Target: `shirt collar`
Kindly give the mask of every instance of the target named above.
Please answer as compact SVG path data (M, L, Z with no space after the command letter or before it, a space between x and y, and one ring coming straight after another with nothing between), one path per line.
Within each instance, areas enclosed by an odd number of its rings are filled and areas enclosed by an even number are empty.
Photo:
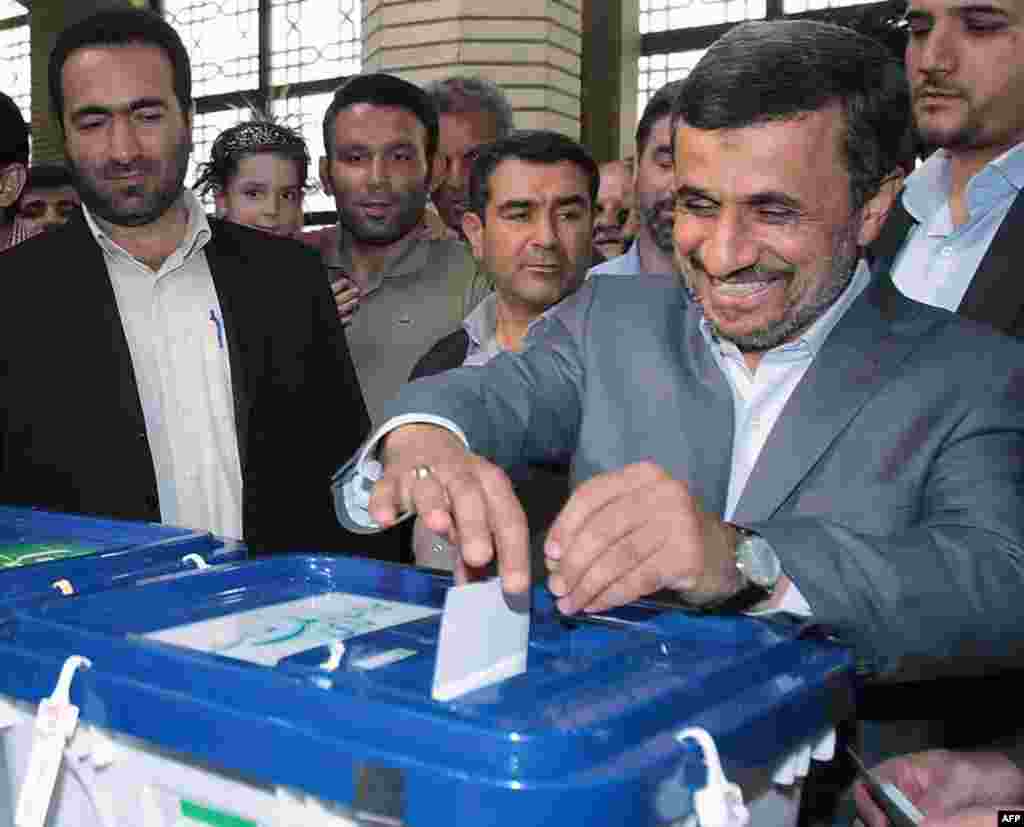
M212 233L206 214L200 201L190 189L184 187L182 195L183 202L188 211L188 221L185 234L174 254L180 254L183 260L187 260L205 245L211 237ZM83 203L82 207L87 225L94 238L103 249L112 254L130 256L127 252L110 237L102 228L87 206Z
M492 292L485 297L465 318L462 325L472 343L479 348L487 347L488 343L496 339L496 309L497 299L496 294Z
M902 198L904 207L918 223L927 223L948 201L950 186L950 153L944 149L938 149L927 159L906 179ZM988 163L971 178L967 187L968 210L975 211L1010 190L1018 193L1024 186L1024 142L1016 145Z
M624 265L628 265L630 270L634 271L639 275L641 272L641 264L638 245L638 241L635 237L630 246L621 257L621 260Z
M797 340L784 344L765 352L769 354L806 350L812 359L816 357L831 332L869 283L871 278L870 269L862 259L858 264L848 286L841 295L824 314L817 319ZM702 318L700 322L700 330L709 347L739 353L738 348L731 342L719 339L712 330L707 318Z
M419 238L418 231L421 225L417 225L403 240L393 256L376 276L372 278L366 288L368 293L379 288L384 279L404 276L422 270L427 264L429 256L429 245L433 242ZM338 268L347 273L354 271L350 253L352 241L352 236L340 222L336 225L335 242L327 245L324 252L327 265Z

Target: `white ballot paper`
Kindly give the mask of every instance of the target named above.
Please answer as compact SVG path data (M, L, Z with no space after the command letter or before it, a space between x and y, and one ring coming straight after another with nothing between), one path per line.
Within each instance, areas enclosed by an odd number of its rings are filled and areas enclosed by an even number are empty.
M446 701L519 674L526 670L529 632L529 592L512 596L503 593L499 579L495 578L487 581L452 587L447 591L441 624L431 697L438 700Z

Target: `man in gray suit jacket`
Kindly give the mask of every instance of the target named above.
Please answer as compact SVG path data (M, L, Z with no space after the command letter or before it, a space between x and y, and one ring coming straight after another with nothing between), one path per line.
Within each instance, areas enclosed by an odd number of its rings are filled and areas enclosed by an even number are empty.
M977 668L1019 656L1022 647L1024 566L1024 350L1019 343L899 295L888 282L872 285L859 251L873 240L892 202L909 110L902 69L878 44L845 29L806 20L743 24L715 43L688 78L675 105L676 251L693 303L674 279L631 281L597 276L547 318L523 352L407 385L389 411L395 416L335 478L339 517L351 526L391 525L402 511L417 511L432 530L452 536L470 572L496 555L507 591L528 587L526 524L502 467L572 457L577 488L547 537L548 584L564 613L602 609L669 587L688 604L727 611L784 609L814 616L854 647L867 670L888 675Z

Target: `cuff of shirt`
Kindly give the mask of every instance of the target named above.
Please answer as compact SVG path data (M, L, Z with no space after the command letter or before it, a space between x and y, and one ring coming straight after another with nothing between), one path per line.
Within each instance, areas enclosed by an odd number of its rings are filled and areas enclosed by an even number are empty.
M762 617L780 613L786 613L801 617L810 617L813 613L809 603L804 597L794 582L790 580L777 607L746 612L749 616Z
M383 528L369 515L368 506L373 487L383 474L383 468L377 458L377 451L380 441L388 434L400 427L411 424L430 424L445 428L457 436L468 450L469 444L464 432L453 422L445 418L426 414L407 414L389 419L376 430L357 453L336 472L332 479L331 485L337 519L344 528L357 534L370 534L379 532ZM413 515L411 511L400 516L399 523Z

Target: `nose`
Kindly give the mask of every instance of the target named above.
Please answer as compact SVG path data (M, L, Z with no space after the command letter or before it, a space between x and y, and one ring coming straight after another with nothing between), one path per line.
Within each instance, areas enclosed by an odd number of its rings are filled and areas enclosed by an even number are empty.
M557 230L555 225L556 217L546 212L538 211L538 215L534 222L533 231L533 243L538 246L547 249L554 248L558 242Z
M60 225L67 221L60 213L55 205L49 205L38 223L42 228L48 228Z
M282 200L280 194L272 193L263 201L263 211L266 216L272 218L277 216L280 210Z
M135 127L130 118L114 117L111 122L110 137L110 149L111 155L114 159L123 163L128 163L136 159L141 154L141 145Z
M702 224L702 233L698 236L696 244L689 244L690 249L698 252L703 269L712 277L720 279L755 265L759 258L759 248L744 220L739 216L727 211L723 211L711 219L703 219ZM676 231L677 243L682 253L685 248L678 244L680 234L680 224L689 220L684 217L676 217Z
M468 176L468 166L464 164L461 157L457 154L449 157L447 171L447 183L453 188L461 188L465 180Z
M370 177L369 182L370 186L376 188L387 184L390 176L389 167L387 159L378 156L373 159L370 165L369 173Z
M957 60L956 37L949 27L941 22L937 21L931 30L911 39L908 50L916 50L918 55L916 65L922 72L949 73L955 69Z

